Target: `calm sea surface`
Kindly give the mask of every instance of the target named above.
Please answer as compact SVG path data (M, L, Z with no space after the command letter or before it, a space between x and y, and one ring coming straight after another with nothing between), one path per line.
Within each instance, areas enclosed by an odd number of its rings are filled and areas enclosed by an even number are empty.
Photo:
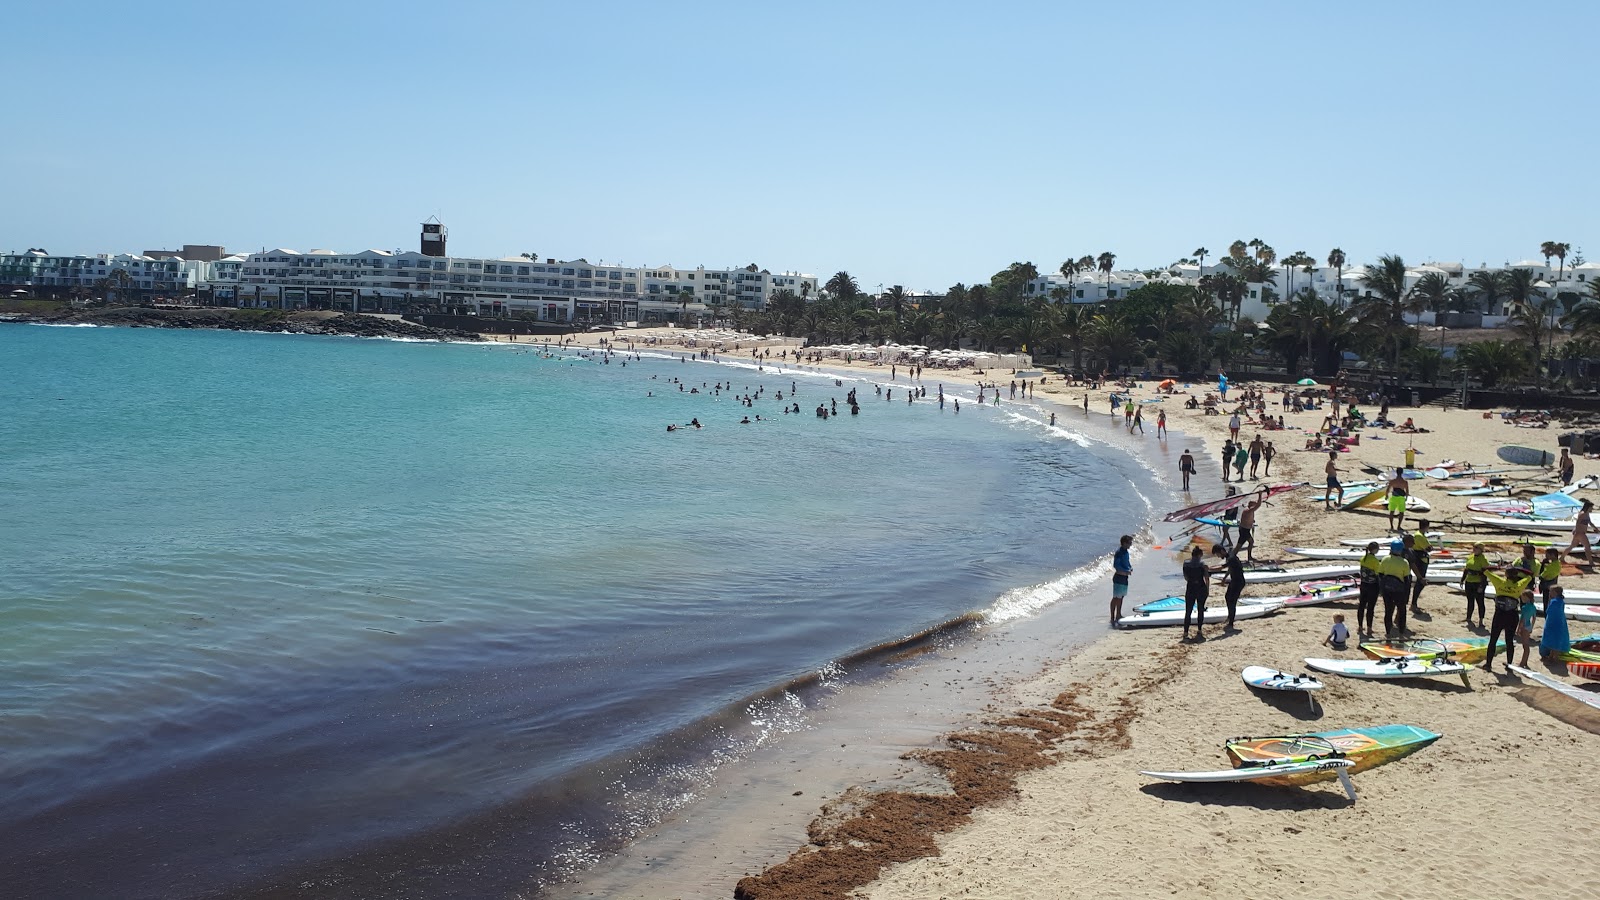
M999 619L1017 612L996 599L1089 563L1149 515L1137 489L1151 477L1120 452L1044 426L1044 415L1017 403L979 409L966 392L960 415L929 401L884 400L870 383L666 358L548 358L527 348L196 331L8 326L0 328L0 865L14 896L524 896L688 804L715 766L755 747L770 730L802 727L813 678L848 678L853 655L975 612ZM863 413L821 421L810 410L857 387ZM767 393L748 410L724 392L681 393L672 379ZM794 386L804 415L779 414ZM665 432L695 416L705 429Z

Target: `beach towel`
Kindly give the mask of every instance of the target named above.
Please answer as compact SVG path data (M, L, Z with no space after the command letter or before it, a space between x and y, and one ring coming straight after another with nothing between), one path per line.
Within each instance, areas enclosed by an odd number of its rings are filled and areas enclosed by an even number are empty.
M1540 642L1540 657L1567 652L1572 648L1565 611L1564 599L1552 596L1546 609L1545 623Z

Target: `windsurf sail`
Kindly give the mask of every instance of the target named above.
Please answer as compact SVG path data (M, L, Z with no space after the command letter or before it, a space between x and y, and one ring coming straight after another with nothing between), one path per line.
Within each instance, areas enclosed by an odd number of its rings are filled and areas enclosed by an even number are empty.
M1212 517L1216 514L1243 505L1255 498L1266 499L1284 492L1296 489L1299 485L1283 484L1263 488L1249 493L1244 493L1184 508L1168 514L1164 517L1163 522L1175 522L1198 519L1202 517Z

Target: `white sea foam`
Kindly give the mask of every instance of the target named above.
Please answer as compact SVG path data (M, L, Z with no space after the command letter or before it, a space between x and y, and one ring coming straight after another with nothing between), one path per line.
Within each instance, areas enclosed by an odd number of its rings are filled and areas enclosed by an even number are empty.
M1110 574L1111 562L1108 557L1070 571L1050 581L1034 585L1011 589L1000 596L982 615L986 623L1008 622L1031 615L1068 597Z
M30 324L42 327L73 328L97 328L102 326L91 323L57 323L35 322Z

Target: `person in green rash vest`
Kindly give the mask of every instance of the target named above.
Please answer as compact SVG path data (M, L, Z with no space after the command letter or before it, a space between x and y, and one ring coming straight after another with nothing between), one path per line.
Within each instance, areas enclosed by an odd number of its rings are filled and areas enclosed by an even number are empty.
M1406 634L1406 607L1411 569L1405 544L1401 540L1391 541L1389 555L1381 560L1378 567L1381 594L1384 601L1386 638L1391 639L1402 637Z
M1497 637L1503 632L1506 644L1507 666L1511 663L1512 651L1511 646L1520 622L1520 611L1523 601L1523 592L1528 591L1532 580L1532 575L1524 575L1520 572L1502 574L1486 571L1486 576L1495 591L1495 611L1488 642L1488 653L1483 668L1487 671L1493 671L1492 665Z
M1490 564L1484 553L1484 545L1476 542L1464 564L1463 584L1467 599L1466 622L1470 628L1473 623L1474 604L1477 611L1477 627L1486 627L1485 612L1485 594L1487 586L1486 574Z

